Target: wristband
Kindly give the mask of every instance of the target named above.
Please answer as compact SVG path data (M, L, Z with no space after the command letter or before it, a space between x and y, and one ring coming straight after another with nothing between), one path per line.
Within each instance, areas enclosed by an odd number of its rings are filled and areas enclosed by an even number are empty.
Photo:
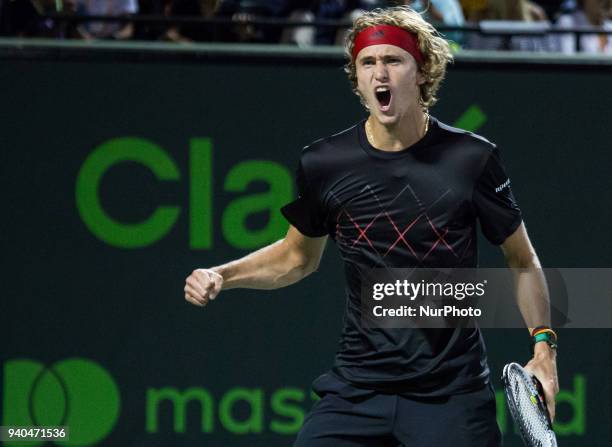
M534 329L531 334L533 338L541 334L547 333L548 334L552 337L553 341L557 341L557 335L554 330L553 330L549 327L545 326L541 326Z
M546 342L551 348L556 350L558 348L556 334L551 330L546 330L535 334L533 338L533 345L540 342Z
M534 328L531 332L531 333L532 338L535 334L537 332L544 329L552 329L548 326L547 326L541 325L543 326L538 326Z

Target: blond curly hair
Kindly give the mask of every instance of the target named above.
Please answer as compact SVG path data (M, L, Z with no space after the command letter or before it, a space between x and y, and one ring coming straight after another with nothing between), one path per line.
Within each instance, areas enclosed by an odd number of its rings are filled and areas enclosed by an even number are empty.
M418 69L426 81L420 86L420 103L424 110L434 105L437 101L436 94L441 82L445 76L447 64L453 60L449 44L440 35L431 24L427 23L417 12L406 6L397 6L392 8L377 9L367 12L355 19L352 26L347 35L344 48L345 54L348 60L344 68L347 74L354 93L361 97L357 89L356 65L352 55L356 36L364 29L376 25L394 25L412 33L417 36L419 47L424 59Z

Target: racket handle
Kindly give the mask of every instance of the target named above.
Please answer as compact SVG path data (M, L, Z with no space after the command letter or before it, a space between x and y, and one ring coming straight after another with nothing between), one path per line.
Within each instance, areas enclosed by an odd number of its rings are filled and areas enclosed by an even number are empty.
M535 376L532 376L532 379L537 391L539 400L540 402L541 408L545 414L548 422L549 427L552 428L552 422L547 408L545 396L542 384Z

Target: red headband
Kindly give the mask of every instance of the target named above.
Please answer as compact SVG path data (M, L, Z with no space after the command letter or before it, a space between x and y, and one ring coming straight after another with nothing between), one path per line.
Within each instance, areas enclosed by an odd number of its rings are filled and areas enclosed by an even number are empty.
M376 25L366 28L359 32L354 41L354 45L352 53L353 60L355 60L360 51L366 47L374 45L385 44L393 45L403 49L412 55L418 64L422 64L423 56L419 48L416 35L396 26L390 25Z

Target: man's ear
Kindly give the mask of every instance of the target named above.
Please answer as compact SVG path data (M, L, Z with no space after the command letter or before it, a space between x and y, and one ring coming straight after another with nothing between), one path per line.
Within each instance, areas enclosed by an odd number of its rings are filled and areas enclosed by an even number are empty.
M426 78L425 77L419 69L417 72L416 78L417 80L417 85L422 85L426 82Z
M362 104L368 111L369 109L369 108L364 98L358 89L357 86L354 90L354 93L359 97L361 105Z

